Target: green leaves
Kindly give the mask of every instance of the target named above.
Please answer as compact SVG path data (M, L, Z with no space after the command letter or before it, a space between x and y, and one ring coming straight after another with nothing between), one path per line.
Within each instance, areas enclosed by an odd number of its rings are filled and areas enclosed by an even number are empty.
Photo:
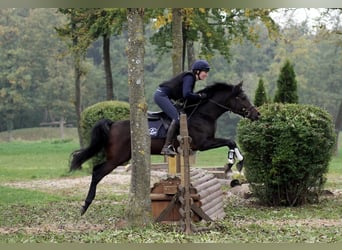
M258 36L256 30L249 29L251 20L261 20L271 32L275 32L276 28L272 20L269 16L270 9L235 9L213 8L185 8L183 11L183 39L187 42L199 42L201 45L199 55L210 59L217 51L224 56L228 62L231 58L230 48L233 43L242 41L245 38L252 41L256 41ZM158 46L157 51L162 54L169 50L172 46L170 45L171 39L171 23L167 20L170 20L170 10L162 12L150 12L152 18L155 18L157 24L158 30L151 38L151 43Z
M278 87L274 100L275 102L288 103L298 103L297 85L296 76L293 66L288 59L287 59L284 65L281 69L281 71L277 81L277 87Z
M91 106L87 108L82 112L81 119L81 135L80 135L83 139L85 145L88 145L90 141L90 136L92 127L94 126L96 122L102 119L110 119L114 121L120 120L129 119L130 110L130 106L127 102L117 101L106 101L104 102L100 102ZM100 153L98 157L93 158L92 165L95 165L101 161L103 161L104 155Z
M300 205L306 202L313 194L312 189L319 193L325 181L324 176L328 170L328 165L332 155L335 137L332 120L331 116L323 110L314 106L293 104L269 104L261 107L260 111L262 115L258 122L251 122L247 120L241 120L238 126L238 138L240 145L245 153L246 165L246 176L259 199L267 204L276 205Z

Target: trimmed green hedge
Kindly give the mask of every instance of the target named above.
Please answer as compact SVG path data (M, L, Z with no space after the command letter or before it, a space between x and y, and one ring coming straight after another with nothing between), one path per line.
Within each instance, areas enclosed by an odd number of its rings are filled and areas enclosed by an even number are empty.
M91 131L96 122L102 119L110 119L114 121L129 119L130 113L130 108L129 103L120 101L103 101L105 102L100 102L89 107L84 110L81 115L81 119L80 123L81 127L80 129L83 140L85 146L89 145L91 136ZM92 158L92 164L93 166L103 161L104 157L104 153L102 152L96 157Z
M245 155L245 171L246 177L251 186L252 191L263 204L293 206L301 205L307 202L312 202L317 201L318 196L325 182L325 175L328 171L328 165L332 155L335 141L335 133L333 127L332 117L326 112L320 108L308 105L274 103L274 104L263 105L259 110L261 114L260 120L252 122L246 119L240 120L237 130L239 144Z

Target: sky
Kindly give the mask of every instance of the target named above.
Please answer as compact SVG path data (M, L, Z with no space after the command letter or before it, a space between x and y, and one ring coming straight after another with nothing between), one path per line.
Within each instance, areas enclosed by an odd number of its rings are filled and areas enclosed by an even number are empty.
M288 22L290 20L300 23L306 20L307 19L309 23L313 25L315 22L315 18L318 18L320 14L324 9L322 8L295 8L291 9L279 9L276 13L272 13L271 15L273 19L277 21L278 24L284 27ZM286 14L285 10L289 10Z

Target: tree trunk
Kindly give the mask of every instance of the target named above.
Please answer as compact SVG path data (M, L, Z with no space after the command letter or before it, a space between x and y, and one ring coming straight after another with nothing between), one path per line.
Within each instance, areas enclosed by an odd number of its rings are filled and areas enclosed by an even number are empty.
M141 227L151 222L150 179L150 138L148 133L147 116L147 104L145 99L144 90L144 25L143 23L144 9L133 8L129 8L127 13L128 25L128 47L127 51L128 57L128 77L129 91L130 113L131 139L132 159L131 158L132 169L131 184L129 196L129 203L126 213L129 226L137 226Z
M194 63L196 59L195 56L194 44L193 41L189 41L188 39L187 44L187 54L188 64L188 68L190 69L192 64Z
M8 118L6 119L7 131L7 141L9 142L13 141L13 118Z
M172 47L173 45L172 52L173 76L174 75L176 75L182 72L183 66L182 68L183 62L183 46L182 25L182 9L178 8L173 8L172 11Z
M64 125L65 121L63 116L61 116L60 119L59 123L60 133L60 138L63 139L64 139L65 135L64 130Z
M111 68L110 55L110 37L106 34L104 35L103 36L103 48L104 64L104 68L106 80L106 96L107 100L113 100L113 81Z
M74 76L75 74L75 108L77 123L77 128L80 146L83 147L83 140L81 134L81 123L80 125L81 117L81 86L80 88L81 83L79 82L81 82L80 77L81 79L81 71L79 65L79 63L75 63Z
M81 117L81 79L82 71L80 65L81 57L80 53L76 52L74 52L73 56L74 61L74 65L75 89L75 108L77 123L77 128L80 146L83 147L83 140L81 134L81 123L80 125ZM76 30L76 25L74 21L72 19L72 33L73 31L72 38L72 42L74 47L77 47L78 43L78 38L74 31ZM73 15L72 18L74 18Z
M340 103L340 104L336 118L335 123L336 139L335 150L335 154L338 155L338 148L339 144L338 146L339 138L339 133L342 129L342 99Z

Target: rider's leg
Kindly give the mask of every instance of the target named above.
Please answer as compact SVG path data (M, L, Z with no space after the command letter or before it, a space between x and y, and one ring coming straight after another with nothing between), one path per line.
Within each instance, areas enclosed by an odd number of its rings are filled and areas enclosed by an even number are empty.
M172 141L176 136L177 131L179 126L179 114L177 110L163 89L157 89L154 96L154 100L157 105L161 108L172 121L168 130L166 138L165 143L161 152L161 154L169 155L173 157L176 153L172 145Z
M173 139L176 137L178 128L179 126L179 122L176 120L172 120L172 121L168 130L165 142L161 152L162 156L163 155L175 156L176 154L175 150L172 144Z

